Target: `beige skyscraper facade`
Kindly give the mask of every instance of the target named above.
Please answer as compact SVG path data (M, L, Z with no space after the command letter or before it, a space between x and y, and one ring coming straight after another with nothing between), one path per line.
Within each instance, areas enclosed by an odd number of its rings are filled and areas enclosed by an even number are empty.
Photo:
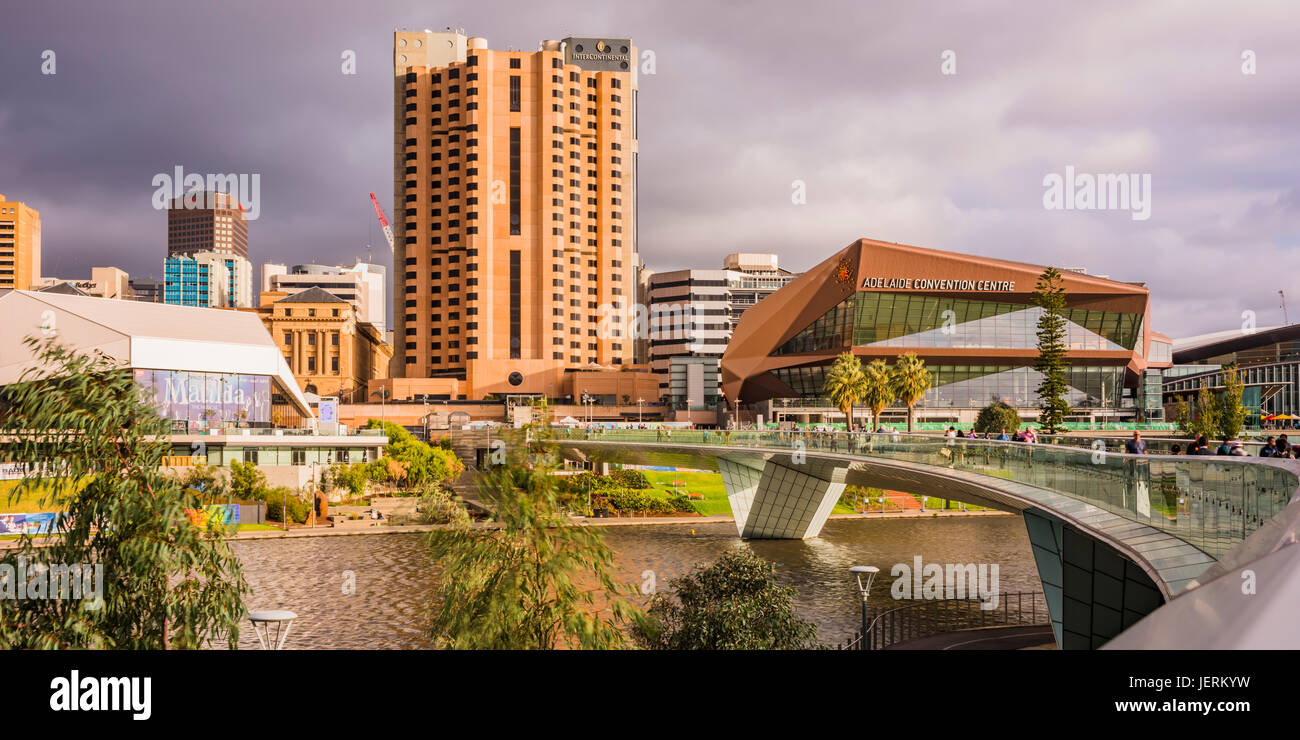
M537 51L491 50L486 40L454 31L398 31L394 35L394 374L406 377L466 379L474 393L550 393L565 371L595 365L616 369L634 362L634 341L623 322L611 319L621 310L630 313L637 294L636 190L637 174L636 50L627 38L576 38L541 42Z

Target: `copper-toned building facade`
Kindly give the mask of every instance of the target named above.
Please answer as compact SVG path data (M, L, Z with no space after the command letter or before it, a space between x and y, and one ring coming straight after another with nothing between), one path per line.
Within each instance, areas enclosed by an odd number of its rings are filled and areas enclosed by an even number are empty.
M634 363L634 337L601 330L601 322L614 305L629 310L636 297L638 257L636 238L636 51L628 38L576 38L542 42L538 51L491 50L485 40L453 31L396 31L394 38L394 228L396 236L394 282L394 376L467 380L477 392L553 393L555 373L596 365L614 369Z
M933 373L932 387L917 407L917 420L970 424L980 408L999 400L1033 414L1041 376L1031 368L1037 355L1036 325L1042 310L1032 305L1031 295L1044 266L958 254L861 238L744 313L722 360L723 391L730 401L744 404L772 399L795 399L803 407L829 406L822 399L825 368L840 354L849 350L866 362L878 357L892 364L901 353L916 353ZM1070 401L1074 421L1162 420L1161 396L1161 369L1170 366L1170 340L1150 329L1149 293L1144 284L1117 281L1063 269L1067 305Z
M213 252L248 258L248 227L245 211L237 199L226 193L200 191L170 200L168 211L168 256Z

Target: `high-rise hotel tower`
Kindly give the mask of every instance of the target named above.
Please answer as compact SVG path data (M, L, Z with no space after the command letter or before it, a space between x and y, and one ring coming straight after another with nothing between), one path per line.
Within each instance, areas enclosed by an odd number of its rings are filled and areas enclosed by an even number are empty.
M630 39L601 37L543 41L535 52L489 50L486 39L466 37L462 31L398 31L394 38L394 86L395 376L466 379L475 393L545 393L565 370L593 366L616 367L634 362L634 338L610 316L617 305L629 312L636 296L637 56Z

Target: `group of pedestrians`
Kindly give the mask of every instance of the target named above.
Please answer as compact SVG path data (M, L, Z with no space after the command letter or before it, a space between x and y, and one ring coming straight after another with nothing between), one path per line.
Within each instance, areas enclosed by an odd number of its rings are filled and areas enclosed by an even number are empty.
M1295 459L1300 458L1300 445L1293 445L1289 443L1287 434L1284 433L1277 437L1269 436L1266 441L1260 452L1260 457L1292 458Z
M1023 430L1017 430L1010 436L1004 428L997 433L990 432L980 433L972 430L969 434L963 430L959 430L951 426L945 432L944 437L952 439L979 439L1022 442L1032 444L1037 442L1037 433L1032 427L1027 427Z

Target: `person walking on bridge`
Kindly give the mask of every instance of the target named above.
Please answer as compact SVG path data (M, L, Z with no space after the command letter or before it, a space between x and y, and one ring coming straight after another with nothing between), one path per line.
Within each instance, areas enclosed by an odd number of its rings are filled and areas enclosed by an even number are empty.
M1147 454L1147 446L1146 441L1142 440L1140 431L1134 431L1132 439L1125 443L1125 451L1129 454Z

